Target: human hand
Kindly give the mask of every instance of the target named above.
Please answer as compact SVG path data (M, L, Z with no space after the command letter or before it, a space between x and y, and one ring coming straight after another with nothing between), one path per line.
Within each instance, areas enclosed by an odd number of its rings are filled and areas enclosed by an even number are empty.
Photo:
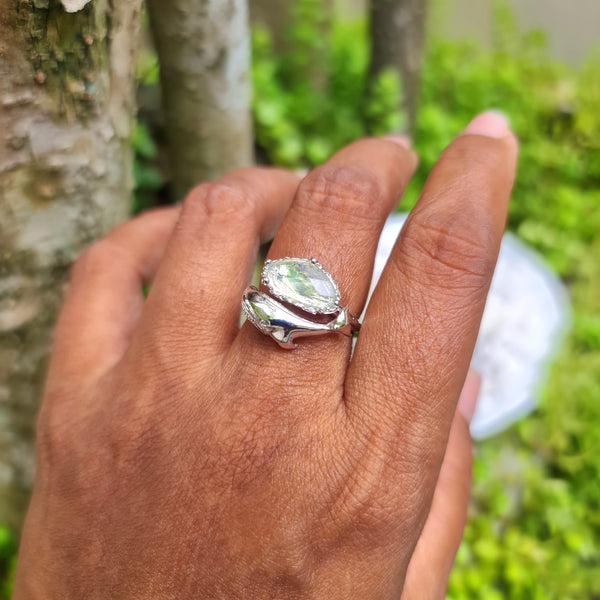
M245 169L194 189L182 208L153 211L128 222L88 249L76 263L58 326L38 426L38 467L31 505L23 532L14 598L114 598L282 598L443 599L448 575L462 532L468 499L470 448L467 422L477 393L471 380L464 390L463 414L455 408L465 380L503 230L517 154L517 142L499 116L488 112L475 119L441 156L405 226L368 307L351 361L351 339L338 335L299 340L296 350L283 350L249 323L239 328L240 298L251 274L259 243L277 232L268 257L317 257L339 284L343 303L359 315L366 300L379 232L416 166L416 157L396 139L367 139L352 144L301 181L281 170ZM153 281L145 302L141 284Z

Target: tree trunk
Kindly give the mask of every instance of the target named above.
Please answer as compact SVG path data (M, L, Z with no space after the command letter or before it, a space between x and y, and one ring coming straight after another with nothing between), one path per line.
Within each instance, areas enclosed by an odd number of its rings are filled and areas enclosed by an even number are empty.
M213 179L234 168L250 165L253 161L253 140L250 107L250 41L247 4L246 0L148 0L151 24L160 62L164 113L169 145L169 156L176 197L180 200L197 182Z
M285 49L287 45L286 34L290 23L293 7L299 0L249 0L250 18L252 24L260 25L264 27L270 32L274 45L277 50Z
M33 425L50 342L50 332L60 302L65 273L81 248L126 217L130 208L131 170L130 129L134 111L134 56L140 0L117 2L110 0L0 0L0 131L5 139L0 146L0 520L18 528L25 510L34 467L32 449Z
M419 89L421 64L426 36L425 33L427 17L427 0L371 0L370 10L371 14L371 37L372 41L371 76L375 76L386 67L396 68L401 73L404 95L404 108L406 112L409 132L413 132L415 126Z

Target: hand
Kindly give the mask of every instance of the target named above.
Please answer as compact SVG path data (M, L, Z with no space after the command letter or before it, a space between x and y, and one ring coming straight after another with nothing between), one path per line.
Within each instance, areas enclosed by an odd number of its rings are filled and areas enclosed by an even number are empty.
M241 292L249 281L259 243L276 233L268 257L317 257L339 283L343 303L359 315L366 300L379 232L416 166L416 157L397 139L366 139L350 145L301 181L281 170L245 169L194 189L181 209L157 210L131 220L85 251L77 262L57 329L38 427L38 472L23 534L14 599L224 598L441 599L462 532L468 498L470 444L466 419L455 407L465 380L501 238L518 146L502 118L490 112L475 119L441 156L405 226L368 308L352 359L350 340L340 334L301 340L297 349L283 350L249 323L239 328ZM476 394L471 381L465 390L463 412L469 418ZM150 293L144 302L142 284L152 281Z

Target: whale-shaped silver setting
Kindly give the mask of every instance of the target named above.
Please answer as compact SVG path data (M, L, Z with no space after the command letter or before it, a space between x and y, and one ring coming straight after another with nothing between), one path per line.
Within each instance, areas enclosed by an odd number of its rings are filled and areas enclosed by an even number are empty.
M247 318L260 330L271 337L282 347L288 349L296 347L294 340L299 337L313 336L333 332L341 333L351 337L358 329L360 325L356 319L350 315L347 308L340 309L333 319L325 323L318 323L297 314L277 300L261 292L253 286L249 286L244 293L242 303L243 310Z

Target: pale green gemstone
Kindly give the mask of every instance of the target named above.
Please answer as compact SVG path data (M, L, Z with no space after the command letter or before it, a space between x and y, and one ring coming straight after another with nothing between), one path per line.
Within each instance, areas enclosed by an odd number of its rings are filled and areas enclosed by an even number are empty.
M271 292L278 298L311 312L320 313L326 313L335 311L338 297L338 289L331 276L318 265L306 259L281 259L270 263L265 266L263 275Z

